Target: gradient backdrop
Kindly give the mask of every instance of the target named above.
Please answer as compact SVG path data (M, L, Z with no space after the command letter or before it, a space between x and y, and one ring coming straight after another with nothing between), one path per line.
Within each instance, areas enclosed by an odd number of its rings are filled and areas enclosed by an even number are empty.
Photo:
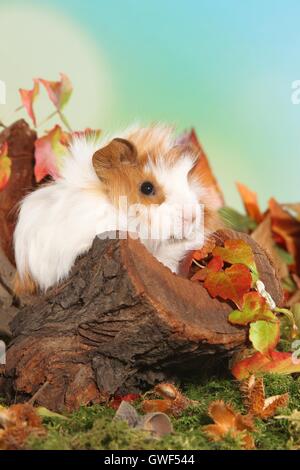
M241 208L234 182L239 180L258 192L263 208L271 195L283 202L300 201L300 106L291 103L291 85L294 80L300 79L300 0L76 0L10 1L0 0L0 79L7 82L7 105L0 105L0 118L9 122L16 118L12 112L18 104L17 88L31 88L31 78L35 76L56 80L60 71L67 73L73 81L75 89L73 98L66 111L73 128L98 127L107 130L117 129L137 119L143 122L162 120L176 124L179 130L195 126L224 192L227 203ZM50 109L45 98L39 105L39 117L45 117Z

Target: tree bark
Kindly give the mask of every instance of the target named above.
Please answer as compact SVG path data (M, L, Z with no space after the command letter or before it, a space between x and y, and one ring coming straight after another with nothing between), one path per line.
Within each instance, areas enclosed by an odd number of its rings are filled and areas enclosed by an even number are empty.
M0 244L5 254L13 265L14 259L12 245L12 236L16 220L18 202L35 186L34 175L34 143L37 137L36 132L31 129L25 121L21 119L3 130L0 134L0 145L7 141L8 145L8 153L12 163L12 169L11 176L7 185L0 193Z
M11 400L29 399L53 410L73 409L83 404L96 403L115 393L121 394L141 391L157 382L180 376L188 370L200 372L212 357L227 356L244 345L247 338L245 329L228 324L227 317L232 308L228 303L211 298L201 284L175 275L160 263L136 239L101 239L96 238L90 252L78 258L69 278L59 286L34 299L32 304L23 308L11 323L13 338L8 348L6 369L0 383L0 394L5 392ZM282 301L282 291L271 262L263 250L247 235L229 231L216 233L217 241L235 237L246 239L253 247L260 276L277 304Z

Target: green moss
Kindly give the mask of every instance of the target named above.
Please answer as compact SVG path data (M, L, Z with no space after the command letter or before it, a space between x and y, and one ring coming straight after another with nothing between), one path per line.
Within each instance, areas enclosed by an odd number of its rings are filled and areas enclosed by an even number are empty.
M233 405L236 410L244 413L245 409L243 405L238 383L230 378L211 378L206 380L186 382L182 389L187 396L200 402L198 406L188 408L178 419L172 418L174 433L160 440L152 438L149 434L129 428L126 423L112 420L115 412L110 408L99 406L94 406L82 408L70 415L68 420L60 420L56 418L47 418L45 422L48 432L47 438L30 440L27 447L34 449L103 449L111 450L136 449L158 450L163 449L177 450L212 449L240 449L240 443L229 436L218 444L210 441L202 430L202 426L212 422L207 414L207 409L210 402L214 400L223 400ZM280 420L272 418L266 421L256 420L255 442L258 449L285 449L290 447L290 432L287 420ZM280 375L267 375L265 379L266 394L269 396L289 392L290 398L288 409L282 410L285 414L289 414L293 409L300 409L300 378Z

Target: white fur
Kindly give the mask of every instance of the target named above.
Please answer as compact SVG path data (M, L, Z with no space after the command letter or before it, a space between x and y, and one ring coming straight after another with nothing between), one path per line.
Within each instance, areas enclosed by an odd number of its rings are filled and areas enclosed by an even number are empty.
M28 272L43 291L67 277L77 257L89 249L96 235L111 230L123 230L125 226L117 217L117 209L109 202L101 191L101 184L92 166L92 156L99 147L96 142L82 138L74 140L70 148L70 154L65 158L59 179L29 194L21 203L19 217L14 236L16 263L21 280ZM174 221L178 215L173 209L173 205L192 204L197 203L202 190L199 186L193 188L188 184L187 175L193 164L193 158L190 154L183 156L174 167L167 166L162 155L156 166L149 160L149 168L163 188L167 200L155 209L156 223L163 227L167 220ZM145 220L141 214L137 230L144 244L157 258L174 272L178 271L178 264L188 250L199 247L199 240L167 240L162 238L158 240L147 240L143 237ZM167 142L167 147L171 147L175 141ZM123 137L128 136L128 131L123 133ZM156 130L159 134L159 125ZM191 231L196 228L191 226Z

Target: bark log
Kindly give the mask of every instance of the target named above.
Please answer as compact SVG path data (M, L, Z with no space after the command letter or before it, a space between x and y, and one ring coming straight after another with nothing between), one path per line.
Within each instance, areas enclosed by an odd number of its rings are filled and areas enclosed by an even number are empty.
M14 259L12 247L12 236L16 220L17 210L17 206L19 202L35 185L34 178L34 143L36 139L36 132L30 129L27 123L21 119L5 129L0 134L0 145L6 141L8 144L8 153L12 161L12 170L10 179L6 187L0 193L0 245L5 254L13 265Z
M200 373L212 357L229 356L246 343L246 329L229 325L227 317L232 308L228 303L211 298L201 285L174 274L152 257L138 241L129 238L120 240L96 239L90 251L77 260L69 279L43 296L35 298L32 304L24 307L11 323L13 338L7 352L7 365L0 384L0 394L5 392L10 399L29 399L53 410L74 409L80 405L102 401L114 393L125 393L141 391L159 381L178 378L189 370ZM263 250L249 236L229 231L223 231L216 234L217 240L236 237L246 239L253 247L260 276L277 304L282 301L282 291L271 262Z

